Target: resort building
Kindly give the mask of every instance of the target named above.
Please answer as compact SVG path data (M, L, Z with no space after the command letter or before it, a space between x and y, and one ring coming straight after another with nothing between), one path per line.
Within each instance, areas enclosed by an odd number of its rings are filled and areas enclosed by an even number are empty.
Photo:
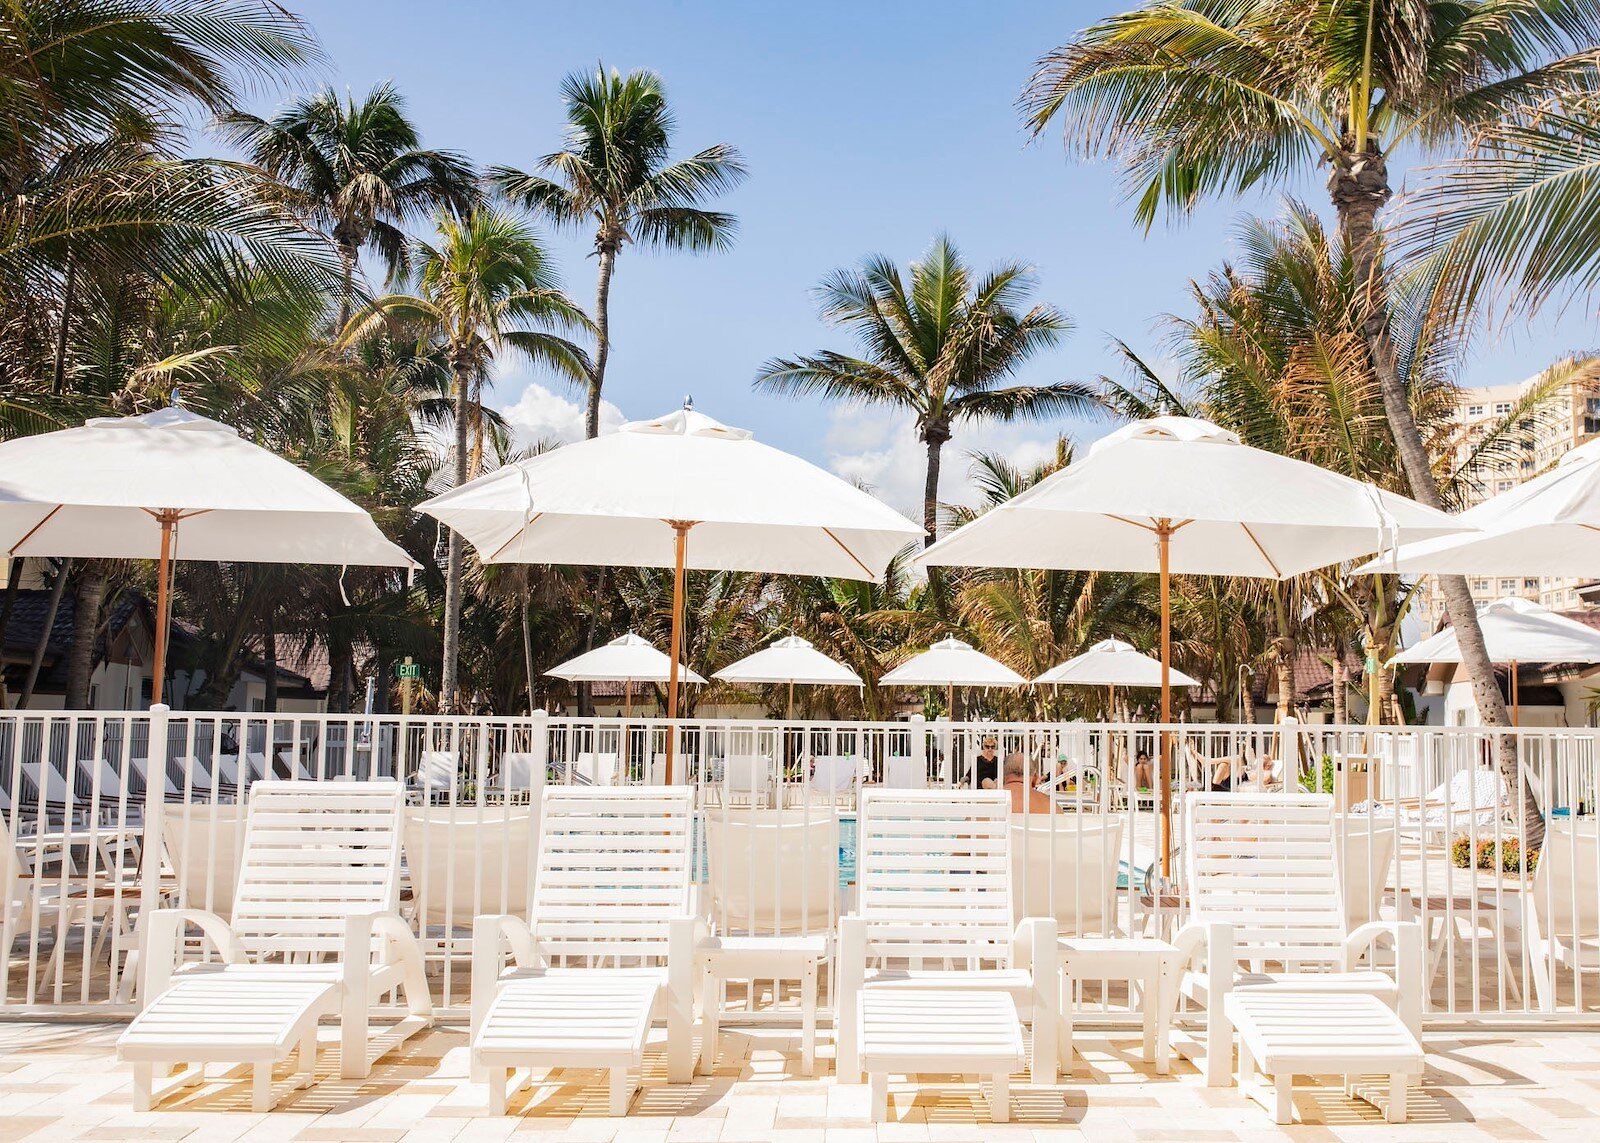
M1518 416L1466 492L1464 508L1474 506L1548 470L1569 450L1600 436L1600 356L1583 356L1574 370L1574 359L1565 360L1520 383L1484 388L1461 389L1457 396L1453 429L1444 448L1453 469L1468 463L1475 451L1512 416ZM1557 611L1592 606L1582 591L1591 581L1559 577L1469 577L1473 598L1480 603L1508 596L1522 596ZM1422 584L1414 613L1426 633L1436 630L1445 616L1445 600L1430 579ZM1530 396L1546 385L1555 370L1573 373L1548 399L1530 404Z

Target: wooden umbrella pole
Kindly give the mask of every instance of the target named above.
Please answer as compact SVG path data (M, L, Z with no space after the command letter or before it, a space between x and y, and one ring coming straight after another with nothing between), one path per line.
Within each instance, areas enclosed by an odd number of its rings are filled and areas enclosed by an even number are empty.
M788 684L787 718L788 722L793 720L794 694L794 681L791 679Z
M1161 663L1161 696L1160 715L1163 726L1160 735L1158 780L1160 785L1160 835L1163 877L1171 878L1171 742L1167 726L1172 720L1170 680L1171 637L1170 584L1170 541L1173 530L1170 520L1160 519L1156 526L1159 568Z
M156 612L156 629L154 635L154 660L152 686L152 704L161 704L164 698L164 679L168 649L171 599L171 551L173 531L181 517L179 510L165 509L155 514L161 529Z
M679 665L683 634L684 589L687 536L695 522L667 521L675 532L675 555L673 587L668 692L668 734L664 780L667 785L674 785L674 765L679 689Z
M1516 660L1511 660L1510 665L1510 685L1512 700L1512 726L1517 727L1520 723L1520 700L1519 685Z

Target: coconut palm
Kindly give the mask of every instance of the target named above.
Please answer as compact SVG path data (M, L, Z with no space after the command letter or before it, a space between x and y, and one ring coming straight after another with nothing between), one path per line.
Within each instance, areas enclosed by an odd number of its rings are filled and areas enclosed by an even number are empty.
M1071 328L1067 316L1046 303L1027 304L1035 280L1028 266L1007 262L980 276L974 273L948 235L939 235L924 256L910 264L908 275L883 256L868 257L859 268L835 270L817 289L822 319L853 331L865 354L858 357L834 351L770 360L762 366L755 383L758 389L793 397L817 397L849 404L882 406L912 414L927 456L923 501L925 546L936 540L939 518L938 489L943 448L958 427L968 423L1079 414L1101 407L1093 388L1066 380L1037 385L1004 385L1026 362L1059 342Z
M491 168L487 180L513 202L534 210L562 227L593 228L597 278L594 318L596 347L587 378L586 436L598 436L601 399L610 348L609 297L617 256L628 242L652 249L722 250L731 244L737 227L732 215L704 208L704 200L737 186L747 173L741 156L734 147L719 143L678 161L670 159L674 122L660 76L644 69L624 75L601 67L590 73L573 73L562 80L561 93L566 104L567 148L539 159L534 174L509 167Z
M1551 0L1545 3L1463 3L1457 0L1237 0L1176 0L1151 4L1100 21L1042 58L1022 98L1025 114L1036 132L1058 122L1070 147L1087 155L1109 154L1122 164L1138 219L1148 227L1163 208L1182 214L1207 195L1232 194L1328 165L1327 184L1363 303L1363 329L1389 424L1413 495L1436 508L1443 503L1421 432L1411 414L1393 338L1377 216L1390 197L1389 159L1398 146L1440 147L1499 120L1593 69L1588 57L1600 32L1600 10L1586 0ZM1464 578L1440 576L1482 717L1492 726L1509 723ZM1525 808L1538 817L1531 789L1524 789ZM1501 764L1515 768L1508 748Z
M442 212L434 243L417 242L417 292L380 296L354 316L340 339L347 344L378 333L396 322L415 327L419 346L441 349L449 365L454 402L453 482L460 485L472 477L483 450L482 387L489 379L496 359L514 353L574 381L589 376L589 354L564 334L590 328L588 319L558 288L557 279L539 237L526 221L498 207L480 206L461 219ZM444 711L456 710L461 607L463 544L459 533L450 534L445 590L440 703Z
M469 208L476 196L475 174L469 161L454 152L422 148L419 130L408 117L403 98L391 83L373 87L360 102L326 88L299 100L270 119L235 111L221 120L222 135L283 184L288 207L326 235L339 251L344 287L336 329L343 329L349 319L354 276L361 252L371 249L383 260L392 281L405 270L411 245L402 225L443 208L458 214Z

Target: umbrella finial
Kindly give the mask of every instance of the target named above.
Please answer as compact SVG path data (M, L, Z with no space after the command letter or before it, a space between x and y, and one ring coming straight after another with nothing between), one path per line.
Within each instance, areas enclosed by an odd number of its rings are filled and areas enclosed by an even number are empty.
M694 405L692 395L685 395L683 407L684 411L693 411Z
M182 407L181 388L175 385L171 391L170 400L171 407Z

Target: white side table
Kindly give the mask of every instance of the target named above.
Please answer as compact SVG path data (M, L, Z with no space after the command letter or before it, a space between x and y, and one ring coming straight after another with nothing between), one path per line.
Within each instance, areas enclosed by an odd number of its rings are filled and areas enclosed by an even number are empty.
M870 1082L873 1122L885 1122L888 1110L887 1087L889 1074L944 1073L973 1073L990 1078L989 1106L994 1123L1009 1120L1009 1076L1026 1065L1026 1051L1016 1005L1009 993L930 988L920 989L867 986L858 994L860 1063Z
M1159 1075L1170 1072L1170 1028L1179 953L1175 946L1164 940L1145 938L1060 938L1058 944L1060 1033L1060 1065L1070 1074L1072 1063L1073 1012L1075 1004L1075 980L1127 980L1140 984L1144 1025L1143 1052L1146 1062L1153 1062Z
M715 936L702 939L695 950L705 981L702 1021L701 1071L708 1075L717 1064L722 984L729 979L746 979L753 993L757 981L772 980L776 989L778 981L797 980L801 983L803 1072L809 1077L815 1073L818 985L818 973L830 954L830 940L825 934L792 934L768 936Z

